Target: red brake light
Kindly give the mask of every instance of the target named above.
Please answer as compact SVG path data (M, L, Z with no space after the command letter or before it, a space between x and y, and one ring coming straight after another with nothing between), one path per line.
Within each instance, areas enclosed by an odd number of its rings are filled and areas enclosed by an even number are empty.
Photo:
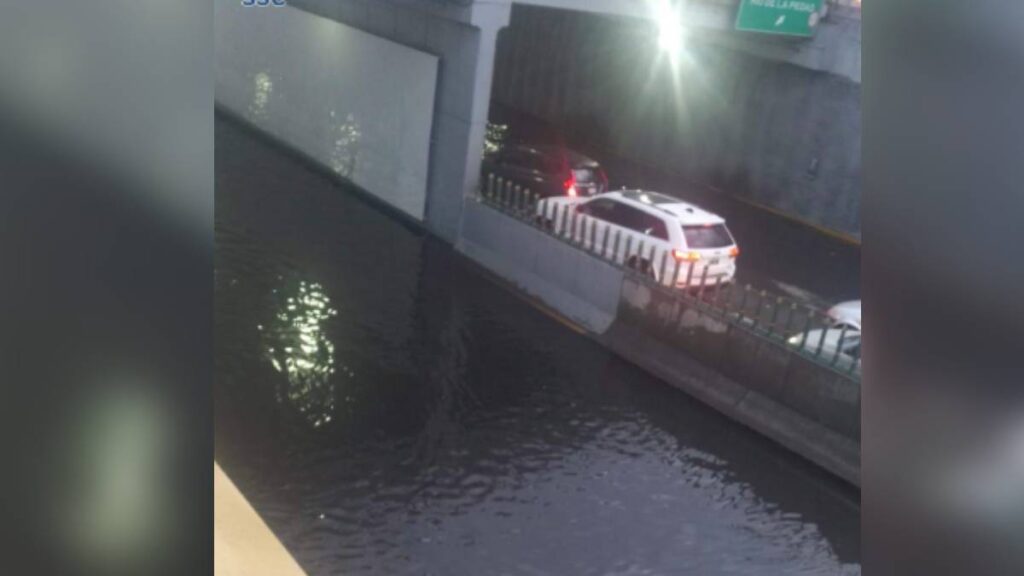
M575 185L576 181L575 176L570 173L569 178L562 184L568 196L573 197L577 197L577 191Z
M686 252L678 250L673 250L672 254L675 259L679 261L687 261L694 262L700 260L700 254L694 251Z

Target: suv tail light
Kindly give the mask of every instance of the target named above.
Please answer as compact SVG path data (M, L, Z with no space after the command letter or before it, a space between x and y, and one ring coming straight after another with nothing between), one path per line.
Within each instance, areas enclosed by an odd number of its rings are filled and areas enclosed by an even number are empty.
M672 254L674 258L678 261L683 261L696 262L701 258L699 253L694 251L686 252L678 250L673 250Z
M739 256L740 252L738 246L734 246L729 249L729 253L728 253L730 258L736 258Z

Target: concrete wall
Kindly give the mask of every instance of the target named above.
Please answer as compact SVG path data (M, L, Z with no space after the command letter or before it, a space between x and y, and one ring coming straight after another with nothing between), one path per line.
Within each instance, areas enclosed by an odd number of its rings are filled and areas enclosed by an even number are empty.
M479 171L479 159L482 153L490 92L496 32L509 21L510 0L480 2L439 2L431 0L289 0L290 5L409 47L438 56L440 62L427 181L426 223L430 230L453 244L457 237L464 197L476 187Z
M457 247L461 252L511 283L519 289L595 334L603 333L611 324L618 309L623 276L622 270L561 240L472 199L467 199L464 211L463 227Z
M218 103L412 217L422 220L426 208L427 182L438 58L292 7L265 9L244 8L234 0L218 0L215 4L216 30L216 98Z
M694 306L664 290L658 289L634 277L627 277L622 288L622 298L615 322L602 336L602 341L612 349L733 418L757 430L850 482L859 485L860 405L860 382L793 352L777 343L760 337L745 329L704 314Z
M510 24L499 37L492 97L496 102L566 127L572 136L610 154L678 174L681 179L715 187L727 193L742 196L821 225L855 235L860 234L860 84L844 77L754 57L747 52L693 39L677 76L659 55L648 22L575 12L516 6Z

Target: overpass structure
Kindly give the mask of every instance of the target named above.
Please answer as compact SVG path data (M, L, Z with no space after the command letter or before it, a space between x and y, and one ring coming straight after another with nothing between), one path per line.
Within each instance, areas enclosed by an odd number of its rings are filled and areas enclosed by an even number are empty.
M464 198L477 187L490 101L498 34L509 25L514 4L602 14L610 18L655 19L658 15L652 8L653 0L289 0L288 10L299 10L438 58L435 98L430 133L422 212L412 214L430 230L453 244L459 237ZM734 49L765 58L832 74L860 83L860 10L828 3L830 14L822 20L814 37L799 39L736 31L734 25L740 0L688 0L679 9L691 39ZM227 46L239 39L223 30L217 22L217 43ZM218 104L230 108L221 98L221 69L229 64L218 60ZM352 77L340 90L360 90L360 79ZM257 79L254 90L266 90L266 81ZM237 0L216 0L226 6L237 7ZM252 9L233 12L249 17ZM235 18L222 10L218 18ZM288 88L275 85L275 95ZM361 126L364 136L373 126ZM277 97L256 94L253 99ZM330 167L344 177L345 171ZM244 116L245 110L234 110Z
M679 4L678 11L684 26L688 28L695 40L745 52L761 58L789 63L801 67L842 76L859 83L861 74L861 35L859 2L828 2L823 5L824 16L812 38L787 38L770 35L737 31L735 24L740 0L691 0ZM654 0L515 0L516 4L528 5L651 20L660 17Z

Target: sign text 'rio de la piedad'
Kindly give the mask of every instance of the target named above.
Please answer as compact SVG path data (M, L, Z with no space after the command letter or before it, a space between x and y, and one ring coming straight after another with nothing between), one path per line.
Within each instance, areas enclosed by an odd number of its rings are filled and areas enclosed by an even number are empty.
M735 26L737 30L797 36L812 36L822 14L823 0L741 0Z

